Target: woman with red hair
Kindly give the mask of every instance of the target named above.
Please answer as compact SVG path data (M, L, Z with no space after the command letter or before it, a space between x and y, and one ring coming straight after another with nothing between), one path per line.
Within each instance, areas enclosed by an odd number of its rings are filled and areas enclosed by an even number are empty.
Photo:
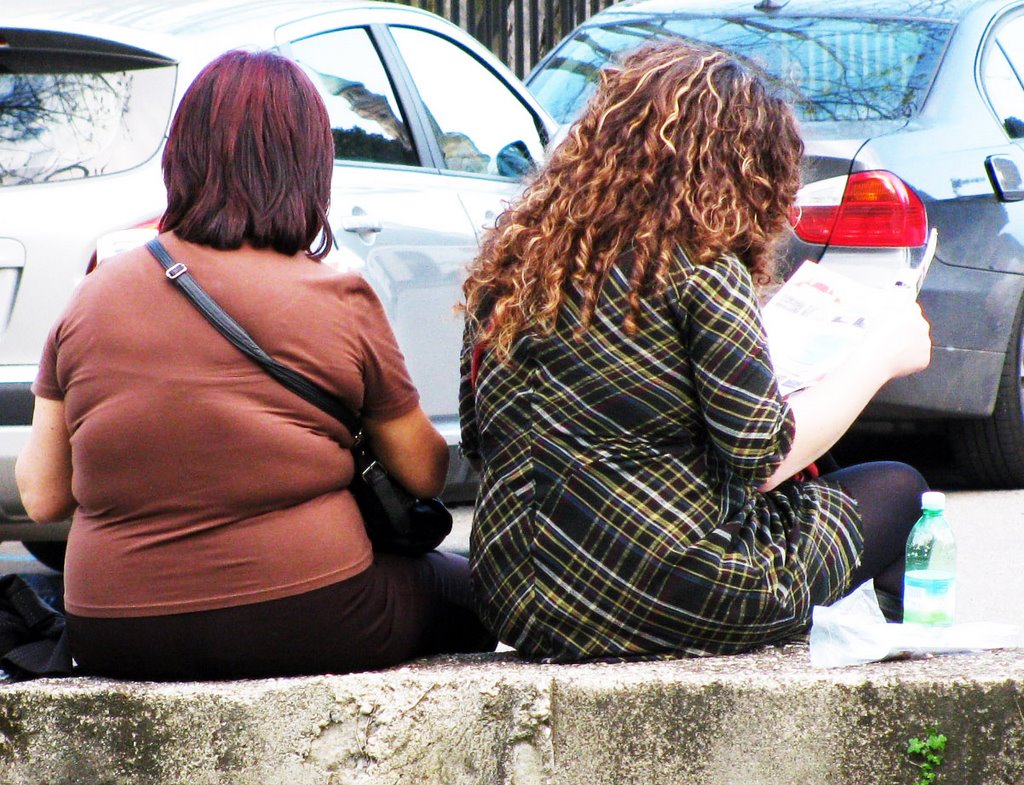
M41 522L73 516L65 568L65 601L70 651L86 673L141 679L210 679L353 671L388 666L419 655L493 648L493 641L472 612L468 568L464 558L439 552L416 558L374 553L348 485L353 476L352 435L336 420L278 383L219 334L171 283L145 247L108 259L83 281L49 336L34 387L36 406L31 437L17 464L17 479L28 515ZM162 161L168 200L158 239L271 356L309 377L357 412L379 459L408 490L421 497L440 493L447 469L447 445L424 413L379 300L364 279L320 264L333 244L327 217L333 164L333 142L327 113L316 89L296 64L273 53L235 51L213 60L188 88L174 118Z
M805 482L793 476L830 448L884 381L926 367L931 352L928 326L916 304L896 301L853 359L817 386L783 400L768 354L754 287L772 274L772 244L783 230L798 187L803 147L792 111L758 72L721 51L679 42L647 46L607 73L586 111L521 198L500 217L464 283L467 316L461 403L464 451L481 464L482 478L471 539L471 567L483 617L500 639L528 656L556 660L733 653L806 630L813 604L829 604L869 577L893 607L899 605L905 537L917 516L924 480L912 467L894 463L865 464Z

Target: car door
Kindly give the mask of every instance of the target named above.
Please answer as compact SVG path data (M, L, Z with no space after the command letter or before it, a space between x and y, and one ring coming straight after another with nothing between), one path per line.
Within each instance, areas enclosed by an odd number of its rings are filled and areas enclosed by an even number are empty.
M522 188L522 177L543 157L549 131L536 111L488 64L467 49L437 32L406 25L391 25L388 30L419 99L420 117L439 165L439 190L458 198L478 239ZM440 405L451 406L457 402L459 374L457 364L462 328L462 318L453 318L452 306L461 300L461 284L465 276L465 265L476 252L456 259L454 267L446 268L444 282L432 293L419 291L418 309L398 309L393 316L397 331L404 335L413 357L438 371L432 383ZM437 333L425 332L421 318L426 314ZM457 427L457 416L445 419L445 426Z
M979 83L993 113L1006 135L1005 144L988 148L984 164L988 177L986 196L995 196L997 204L991 205L987 211L987 228L990 240L980 252L976 245L968 252L966 248L960 256L968 265L1001 272L1024 273L1024 6L1019 6L995 21L980 54ZM981 212L977 210L965 217L975 223L963 235L976 238Z
M285 51L306 70L320 90L330 115L336 154L330 220L338 245L327 261L341 269L360 270L380 296L426 410L451 445L458 444L458 359L463 321L455 311L467 265L476 254L482 225L492 221L519 189L523 168L541 157L548 129L538 113L517 96L515 89L459 41L440 30L427 30L408 24L375 23L328 30L289 41ZM460 67L455 73L432 66L455 61ZM508 139L502 128L525 128ZM410 38L427 44L397 46ZM520 143L503 149L510 140ZM412 52L408 64L402 55Z
M497 215L521 189L521 178L543 158L552 127L498 73L468 50L456 45L434 32L395 24L390 32L421 100L427 126L440 153L442 172L461 199L476 230L492 225Z
M337 268L360 271L374 286L389 316L425 408L432 417L447 417L454 413L453 385L444 378L453 365L422 336L433 336L436 341L449 344L459 273L476 250L477 236L456 192L444 187L430 151L414 126L416 116L401 99L369 26L355 26L310 36L291 43L290 54L307 72L319 88L330 117L335 144L335 163L329 219L338 246L326 260Z

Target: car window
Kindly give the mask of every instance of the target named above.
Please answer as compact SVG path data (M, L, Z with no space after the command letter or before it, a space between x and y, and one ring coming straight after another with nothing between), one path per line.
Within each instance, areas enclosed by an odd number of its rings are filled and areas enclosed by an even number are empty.
M1024 73L1024 17L1018 17L1001 26L995 38L995 43L988 48L982 69L982 83L994 110L1008 135L1015 139L1024 138L1024 87L1020 78Z
M1024 73L1024 15L1019 15L1002 23L998 28L995 39L1014 69L1019 74Z
M506 83L468 52L450 40L419 29L403 27L392 27L393 37L411 73L412 78L423 101L447 168L454 171L518 177L525 173L543 154L545 140L539 120Z
M990 49L982 73L982 81L993 108L1006 131L1011 138L1024 138L1024 88L1010 64L1002 48L997 45Z
M158 153L170 117L177 69L171 64L105 55L90 56L89 51L63 52L23 50L13 44L0 48L0 187L79 179L122 172L137 167Z
M333 31L292 42L292 57L304 68L319 89L327 107L332 127L336 159L403 165L419 165L419 159L413 146L408 124L401 111L387 72L365 27Z
M676 37L715 45L756 63L777 79L777 86L794 102L798 115L805 121L885 120L904 117L920 106L933 78L953 26L946 23L914 20L797 17L760 16L717 18L672 16L661 19L583 27L529 78L530 90L560 123L573 121L595 90L599 71L652 38Z

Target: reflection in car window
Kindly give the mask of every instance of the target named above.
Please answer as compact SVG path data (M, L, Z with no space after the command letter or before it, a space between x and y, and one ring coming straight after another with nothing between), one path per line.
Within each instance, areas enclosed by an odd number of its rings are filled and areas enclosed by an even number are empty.
M505 83L469 53L448 39L414 28L392 27L392 33L425 105L448 170L514 177L522 176L542 156L544 143L538 121L533 113Z
M999 28L996 39L1000 47L1018 75L1024 74L1024 14L1002 24Z
M992 105L1008 135L1012 138L1024 138L1024 89L1001 48L997 45L992 47L986 59L982 74L982 80Z
M982 81L994 109L1008 135L1015 139L1024 138L1024 87L1020 78L1024 75L1024 17L1019 17L1003 25L996 36L996 43L989 48L982 72Z
M0 54L0 187L78 179L126 171L147 161L158 151L170 116L176 73L174 66L95 72L85 71L81 64L63 63L58 56L42 67L39 61L16 63Z
M330 116L336 159L364 161L389 164L418 165L419 161L413 147L407 124L402 115L386 71L365 27L330 32L293 42L293 58L304 67L322 94Z
M530 79L530 90L560 123L572 122L594 92L599 71L652 38L673 36L717 45L756 63L778 79L778 87L794 102L802 121L884 120L901 118L918 108L931 83L952 28L948 23L912 20L791 17L714 18L680 17L584 28L558 50L552 60Z

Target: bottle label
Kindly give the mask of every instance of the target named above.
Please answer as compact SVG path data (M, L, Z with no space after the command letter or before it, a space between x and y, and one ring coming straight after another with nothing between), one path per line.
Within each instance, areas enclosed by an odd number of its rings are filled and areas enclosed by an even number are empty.
M954 573L927 569L908 571L905 576L904 585L904 622L935 626L948 626L954 623L955 591Z

